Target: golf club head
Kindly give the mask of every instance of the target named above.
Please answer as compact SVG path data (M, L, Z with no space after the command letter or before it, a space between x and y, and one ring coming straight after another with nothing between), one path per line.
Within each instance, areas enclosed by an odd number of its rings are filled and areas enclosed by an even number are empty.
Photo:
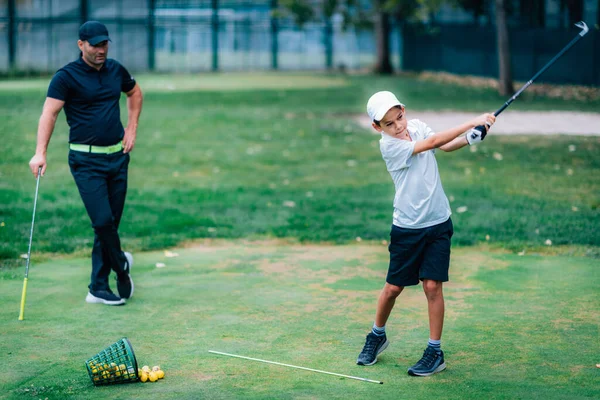
M583 36L590 30L584 21L579 21L581 22L575 23L575 26L581 29L583 30L580 32L580 36Z

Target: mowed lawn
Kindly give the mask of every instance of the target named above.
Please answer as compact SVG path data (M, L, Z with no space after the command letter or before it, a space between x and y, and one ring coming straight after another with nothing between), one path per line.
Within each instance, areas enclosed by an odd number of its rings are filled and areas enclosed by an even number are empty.
M62 398L261 399L423 398L474 399L579 399L600 397L597 342L600 327L597 261L584 257L518 255L477 246L453 250L450 282L446 286L447 316L443 341L448 369L430 378L410 378L405 370L421 356L428 336L426 302L420 286L407 289L398 300L387 328L391 344L373 367L358 367L355 362L373 318L375 301L384 279L387 262L386 245L360 244L336 246L312 244L300 245L283 242L203 241L170 252L138 253L134 270L136 292L125 307L114 308L83 303L88 275L87 258L60 258L33 266L24 321L17 321L21 271L3 271L0 299L3 330L0 350L2 358L0 398ZM95 388L91 383L83 362L122 337L130 339L140 365L160 365L167 374L156 383L137 383ZM211 354L213 350L383 381L381 385Z
M17 322L25 261L20 255L27 252L35 184L27 165L35 148L35 136L48 78L0 82L0 134L4 150L0 162L0 398L265 398L290 399L379 397L384 398L599 398L600 324L599 304L600 138L594 137L536 136L489 136L475 151L437 152L441 177L452 207L455 230L450 283L446 285L447 313L444 342L449 370L428 379L408 378L405 370L421 356L428 333L425 299L419 287L403 293L388 325L391 344L375 366L362 368L354 364L373 319L376 299L385 277L394 188L378 149L378 138L354 122L373 91L393 90L411 110L495 111L505 100L492 91L421 81L410 76L382 77L314 74L209 74L192 76L141 75L137 78L145 92L144 108L130 168L129 195L120 231L124 247L135 253L135 296L125 307L113 308L84 304L89 274L92 231L67 165L68 130L62 113L48 151L49 169L40 184L25 321ZM122 337L130 338L141 365L162 365L167 377L160 382L93 388L82 362ZM600 101L563 101L524 94L511 107L522 110L571 110L598 112ZM209 354L209 349L385 381L378 385ZM179 255L167 258L164 248Z
M212 74L192 76L143 75L137 78L145 92L145 102L131 163L129 192L121 232L125 246L133 251L165 248L191 238L294 238L300 241L346 243L356 239L381 241L387 239L391 218L394 188L378 149L378 136L356 124L354 116L365 112L366 99L376 90L391 89L412 109L452 109L472 111L473 115L497 109L505 100L492 91L420 81L408 76L383 78L366 76L274 74ZM516 251L544 247L548 239L555 245L569 245L597 255L600 237L597 233L600 202L600 141L599 137L525 136L490 136L473 153L467 149L452 153L437 152L441 176L453 209L456 228L454 244L469 245L486 242ZM20 265L18 257L27 250L35 184L27 166L35 148L37 123L48 83L47 79L0 82L0 133L4 150L0 166L0 264ZM39 255L59 253L88 254L92 239L88 219L67 165L68 128L62 112L48 151L48 170L40 185L34 252ZM511 106L518 109L599 111L600 101L577 102L533 97L525 93Z

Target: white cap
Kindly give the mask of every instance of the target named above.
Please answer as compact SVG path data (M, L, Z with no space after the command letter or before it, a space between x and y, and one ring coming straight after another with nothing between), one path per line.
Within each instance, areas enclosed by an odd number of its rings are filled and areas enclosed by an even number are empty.
M404 104L400 103L394 94L388 91L380 91L371 96L367 104L367 112L371 120L376 121L381 121L387 112L392 108L396 106L400 106L404 107Z

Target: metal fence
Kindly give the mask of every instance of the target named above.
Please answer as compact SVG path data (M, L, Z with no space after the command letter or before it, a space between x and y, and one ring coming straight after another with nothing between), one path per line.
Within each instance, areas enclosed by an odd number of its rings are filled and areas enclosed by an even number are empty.
M341 18L308 23L299 28L291 18L277 18L273 12L277 6L277 0L190 0L186 1L164 0L0 0L0 72L15 71L41 71L52 72L76 58L79 53L76 42L79 24L87 20L99 20L107 26L112 40L110 54L133 71L188 72L219 70L262 70L266 69L299 70L334 68L359 69L371 66L375 61L375 34L370 30L343 29ZM392 43L392 63L399 68L399 31L395 26L390 36Z
M444 71L463 75L498 76L498 61L495 26L442 25L433 27L407 26L403 29L404 45L403 68L411 70ZM539 29L512 27L509 32L510 52L514 80L527 81L565 46L581 30L555 29ZM539 81L600 86L600 31L592 26L587 35L540 77Z
M343 28L341 16L310 22L299 28L290 17L282 16L279 0L0 0L0 73L15 72L53 72L78 56L77 35L80 24L88 20L97 20L107 24L112 40L110 56L120 61L132 71L185 72L277 69L281 70L360 69L372 66L376 60L376 42L374 32L367 29ZM391 59L394 67L409 70L436 70L454 73L496 77L498 72L495 26L487 24L445 24L425 27L412 25L392 26L390 37ZM510 35L513 75L515 80L527 80L571 39L573 32L567 30L522 28L518 25L511 27ZM591 32L541 77L540 81L593 85L600 85L600 32L590 24ZM363 6L370 7L372 2L359 0ZM308 0L317 6L324 0Z

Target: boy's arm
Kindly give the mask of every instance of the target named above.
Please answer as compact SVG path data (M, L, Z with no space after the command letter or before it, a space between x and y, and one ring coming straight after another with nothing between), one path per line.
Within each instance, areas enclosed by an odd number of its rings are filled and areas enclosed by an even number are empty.
M460 149L465 146L468 145L468 140L467 142L466 136L459 136L448 143L438 148L446 152L451 152Z
M441 147L451 142L464 132L480 125L492 125L495 121L495 115L487 113L477 117L472 120L450 129L436 133L423 140L417 141L414 148L413 155L426 151Z

